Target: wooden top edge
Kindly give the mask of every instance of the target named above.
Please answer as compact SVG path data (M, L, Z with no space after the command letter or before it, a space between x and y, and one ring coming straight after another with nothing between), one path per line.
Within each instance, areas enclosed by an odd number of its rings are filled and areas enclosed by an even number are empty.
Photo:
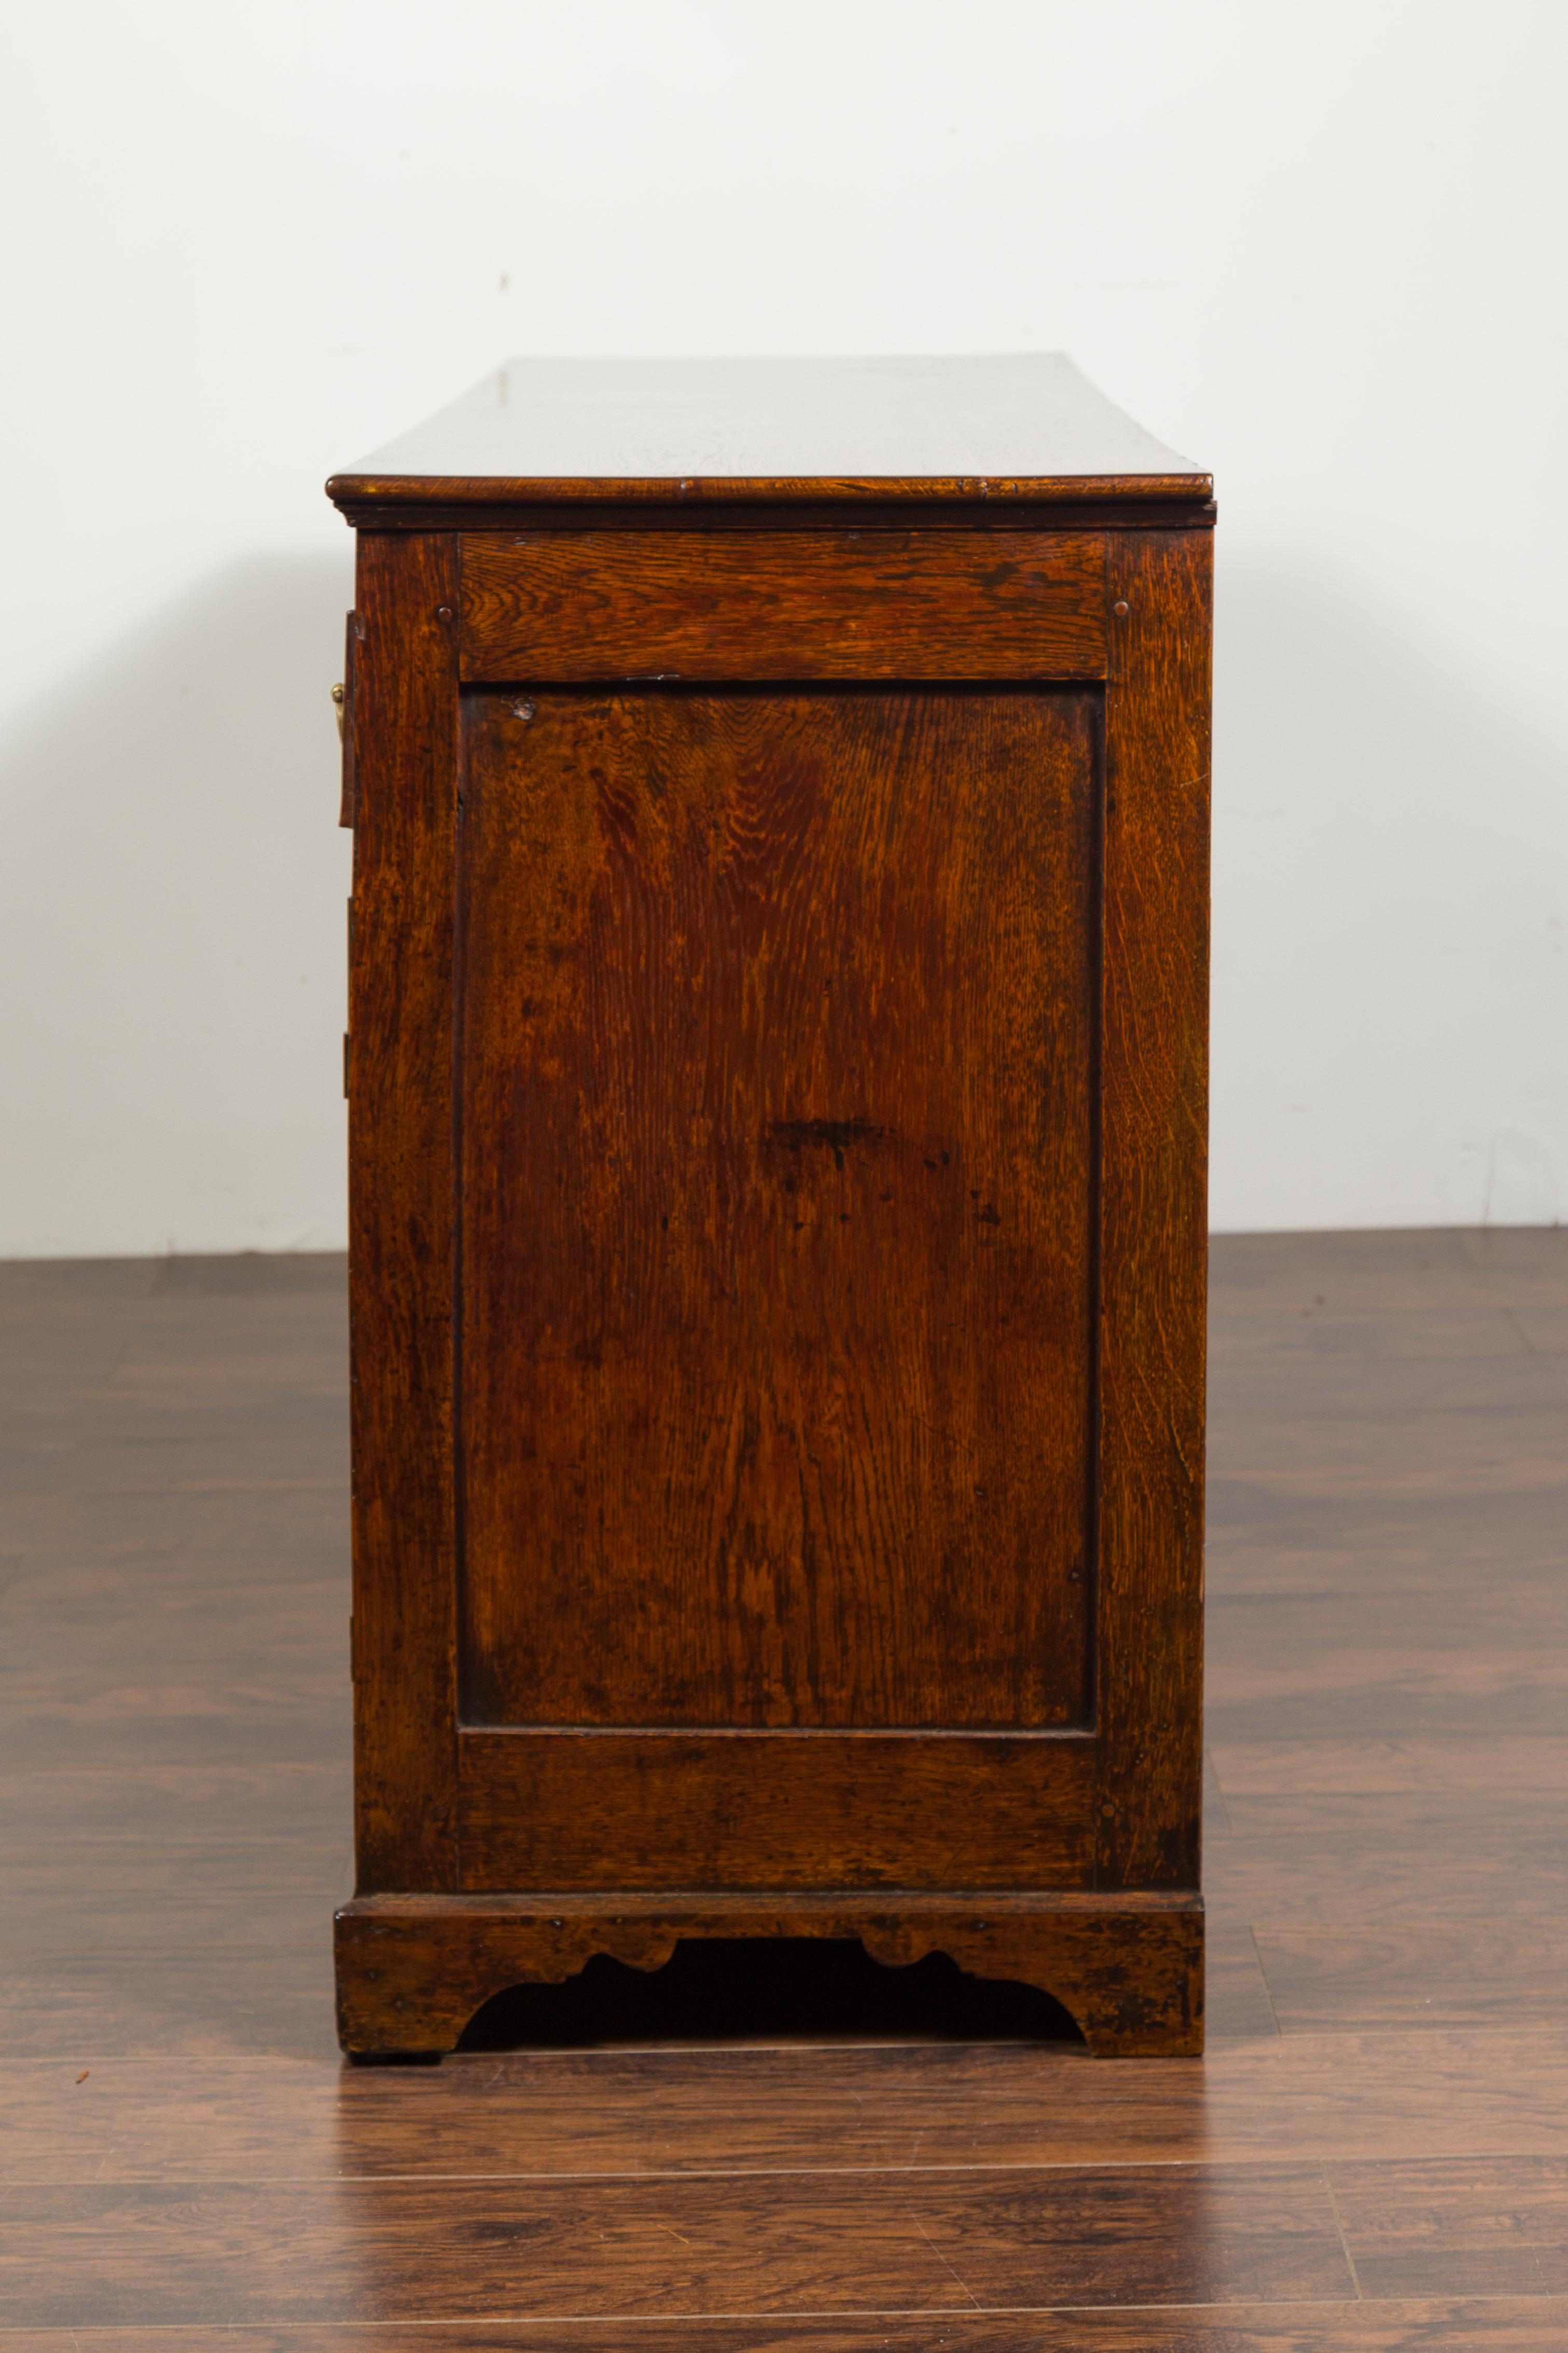
M339 503L400 505L823 503L1124 501L1208 497L1212 478L1103 396L1061 353L929 357L510 359L436 416L334 474L328 493Z
M665 477L491 478L470 476L343 474L330 478L325 492L336 506L481 506L662 502L676 507L743 501L772 504L827 501L845 503L921 500L959 504L1065 503L1089 501L1132 504L1173 499L1206 503L1214 495L1213 476L1195 473L1059 476L1001 480L981 477L717 477L679 479Z
M598 1919L609 1911L626 1921L671 1916L723 1918L747 1913L831 1916L850 1914L870 1918L892 1913L901 1918L939 1917L971 1909L992 1920L1012 1917L1148 1915L1205 1915L1202 1891L1191 1888L1144 1890L910 1889L872 1885L830 1889L753 1888L720 1891L632 1890L367 1894L346 1899L333 1914L340 1924L460 1915L538 1917L543 1915Z

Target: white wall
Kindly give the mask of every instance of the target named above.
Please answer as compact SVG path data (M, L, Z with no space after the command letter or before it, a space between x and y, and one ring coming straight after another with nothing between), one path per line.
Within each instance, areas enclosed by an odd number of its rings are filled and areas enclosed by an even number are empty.
M1217 473L1220 496L1214 1219L1223 1228L1561 1219L1568 1207L1568 797L1565 770L1562 104L1568 13L1552 0L1318 0L1311 9L1239 0L79 0L14 14L0 101L8 261L0 876L0 1254L331 1246L342 1240L341 970L347 839L334 832L336 746L328 701L350 589L349 535L319 494L321 477L452 396L506 353L1068 350L1114 398Z

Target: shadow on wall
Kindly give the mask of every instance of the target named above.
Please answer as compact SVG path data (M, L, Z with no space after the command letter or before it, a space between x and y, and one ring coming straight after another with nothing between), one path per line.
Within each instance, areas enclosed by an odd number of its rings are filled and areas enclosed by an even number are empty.
M1362 584L1295 550L1227 552L1221 533L1216 597L1213 1222L1219 1230L1446 1223L1552 1223L1568 1217L1568 1068L1560 1047L1568 1018L1568 746L1552 735L1532 681L1488 676L1465 652L1459 599L1454 645L1419 639L1401 609L1380 604Z
M0 873L0 975L8 1013L1 1051L8 1133L0 1178L0 1256L331 1248L343 1240L341 1045L349 837L337 829L338 745L329 689L342 674L343 616L353 594L348 535L341 559L262 555L227 567L121 644L0 741L5 838Z

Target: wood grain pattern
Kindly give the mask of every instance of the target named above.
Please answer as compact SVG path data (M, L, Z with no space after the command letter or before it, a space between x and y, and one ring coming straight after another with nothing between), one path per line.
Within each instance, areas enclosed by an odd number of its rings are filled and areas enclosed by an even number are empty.
M851 507L858 518L903 521L916 505L946 515L956 527L971 527L986 517L1013 522L1031 505L1050 522L1065 512L1094 527L1214 527L1212 477L1154 474L1131 485L1127 479L1102 475L996 480L978 476L879 477L608 477L598 480L541 476L426 476L360 473L333 476L325 488L346 520L360 529L452 529L507 523L519 514L543 513L552 520L584 507L596 515L611 506L640 510L657 528L686 529L742 506L760 510L767 521L816 507L837 517Z
M451 2050L479 2004L511 1984L561 1982L602 1953L641 1970L662 1968L682 1937L819 1936L859 1939L872 1960L900 1968L939 1951L973 1976L1036 1984L1071 2011L1091 2050L1106 2054L1196 2053L1203 2042L1203 1913L1197 1895L974 1893L965 1899L900 1890L884 1896L779 1894L652 1895L599 1890L593 1894L380 1896L359 1899L341 1908L335 1922L340 2028L344 2049L368 2054Z
M1490 1733L1463 1742L1420 1736L1407 1739L1281 1738L1216 1744L1211 1751L1224 1791L1236 1794L1353 1793L1490 1790L1501 1811L1512 1791L1549 1794L1568 1788L1568 1736L1510 1736L1500 1723ZM1469 1587L1473 1605L1477 1588L1473 1578Z
M631 2046L461 2052L437 2067L342 2067L308 2048L250 2047L202 2057L172 2043L160 2054L125 2058L77 2039L66 2019L53 2052L5 2068L4 2179L36 2184L137 2179L320 2181L344 2175L408 2178L817 2174L1152 2166L1568 2156L1568 2034L1539 2028L1272 2036L1211 2048L1203 2059L1095 2059L1079 2042L879 2041L773 2033L767 2044L705 2040L690 2027ZM322 1972L277 1953L279 1980L319 1992ZM208 1954L207 2021L221 2022L224 1955Z
M1483 1790L1466 1798L1388 1793L1234 1799L1228 1809L1232 1834L1211 1839L1207 1861L1208 1882L1235 1913L1258 1923L1284 1920L1301 1926L1347 1920L1385 1925L1431 1916L1431 1873L1423 1850L1426 1841L1451 1857L1444 1885L1444 1912L1449 1921L1568 1920L1568 1832L1562 1796L1517 1793L1510 1802L1510 1839L1505 1848L1495 1839L1498 1799Z
M560 530L462 535L461 676L468 681L599 680L652 674L705 679L1100 679L1105 671L1104 538L1092 533L984 535L879 529L745 534L626 533Z
M1079 692L786 693L564 695L469 701L463 857L464 1718L470 1723L1065 1726L1085 1711L1098 699Z
M132 2184L11 2193L4 2213L15 2252L0 2280L0 2321L18 2316L75 2327L114 2325L137 2314L174 2327L295 2320L412 2323L457 2315L552 2317L727 2313L920 2312L931 2316L1056 2303L1108 2306L1164 2296L1198 2305L1260 2297L1343 2297L1351 2281L1319 2169L1194 2168L1031 2178L972 2173L900 2179L518 2183ZM135 2274L128 2276L116 2250L130 2242L140 2251Z
M1373 2167L1338 2162L1326 2168L1344 2229L1346 2244L1365 2293L1373 2295L1568 2295L1568 2161L1560 2157L1534 2156L1420 2159Z
M702 2353L1558 2353L1568 2331L1568 2296L1473 2299L1403 2299L1373 2304L1328 2298L1269 2305L1231 2302L1200 2310L1138 2304L1116 2309L1085 2307L932 2318L929 2312L808 2317L779 2314L737 2319L704 2318L696 2336L690 2320L638 2316L636 2342L651 2349L700 2345ZM446 2353L534 2353L552 2321L420 2322L415 2344ZM5 2353L168 2353L166 2330L115 2327L5 2332ZM245 2353L346 2353L342 2326L247 2325ZM627 2321L573 2318L570 2342L593 2353L624 2353ZM235 2353L233 2330L195 2327L182 2329L178 2353ZM397 2342L384 2324L376 2324L370 2345L392 2348Z
M1429 1865L1426 1900L1418 1917L1397 1922L1352 1920L1328 1926L1261 1925L1254 1933L1281 2031L1318 2034L1356 2027L1398 2031L1490 2025L1517 2027L1532 2020L1560 2031L1568 2026L1568 1920L1516 1918L1458 1920L1434 1916Z
M320 1928L321 1919L352 1883L346 1851L326 1868L302 1861L291 1873L281 1859L269 1878L243 1887L238 1873L222 1888L205 1883L195 1872L183 1881L133 1855L118 1870L105 1865L95 1885L90 1851L79 1858L79 1879L68 1888L44 1883L18 1887L7 1901L0 1931L0 1963L34 1973L55 1954L83 1960L117 1956L134 1962L174 1947L214 1950L228 1944L297 1946ZM13 1867L5 1875L13 1882L24 1876Z
M1113 601L1107 736L1100 1352L1100 1494L1098 1639L1101 1757L1100 1884L1196 1884L1199 1868L1206 1229L1209 718L1211 543L1196 536L1152 533L1110 542L1107 590Z
M191 2089L186 2063L225 2054L244 2061L252 2089L256 2057L310 2057L327 2066L337 2058L330 1949L321 1936L319 1907L299 1942L236 1943L233 1917L223 1919L219 1942L174 1949L168 1930L141 1947L112 1938L98 1952L63 1945L58 1933L39 1953L8 1961L0 1983L0 2042L11 2062L58 2061L61 2052L77 2052L100 2068L105 2058L148 2058L183 2100ZM57 2161L62 2148L58 2102L45 2132ZM187 2165L195 2145L187 2128L184 2141ZM147 2141L139 2136L136 2146L144 2156Z
M61 1840L99 1844L152 1843L161 1851L198 1853L205 1860L217 1846L231 1853L279 1846L290 1852L347 1838L351 1812L341 1765L289 1765L152 1767L137 1772L71 1769L46 1775L17 1773L0 1776L0 1856L59 1854ZM202 1628L208 1662L227 1631L222 1614L204 1615ZM121 1665L137 1638L135 1626L127 1622L121 1630ZM340 1573L334 1590L333 1620L342 1630L342 1580ZM288 1598L270 1603L273 1620L289 1610Z
M1232 1619L1210 1664L1214 1701L1261 1687L1281 1651L1300 1651L1299 1721L1216 1746L1220 1790L1261 1869L1269 1820L1248 1799L1278 1799L1301 1884L1326 1886L1336 1863L1374 1902L1376 1857L1400 1848L1400 1919L1247 1923L1240 1878L1220 1867L1211 1899L1211 2039L1205 2060L1094 2060L1077 2045L798 2040L764 2018L765 2048L715 2047L694 2019L640 2047L460 2053L437 2068L340 2068L332 2041L318 1862L347 1816L344 1693L311 1646L342 1640L349 1603L344 1490L293 1485L289 1415L261 1411L239 1484L226 1422L205 1405L342 1392L342 1262L250 1260L0 1265L0 1356L20 1430L78 1457L74 1482L7 1494L0 1599L0 1720L12 1755L0 1792L0 1858L42 1939L0 1987L0 2169L28 2202L0 2208L8 2285L5 2353L218 2353L236 2335L218 2320L176 2335L166 2316L164 2257L183 2246L256 2353L321 2353L413 2340L452 2349L700 2345L710 2353L926 2353L942 2339L984 2353L1558 2353L1568 2337L1568 2296L1543 2293L1562 2258L1559 2198L1568 2155L1568 2035L1561 2017L1561 1922L1448 1915L1493 1853L1536 1873L1542 1825L1565 1779L1563 1730L1520 1734L1510 1679L1483 1672L1493 1639L1511 1659L1520 1613L1536 1607L1568 1525L1537 1479L1561 1432L1458 1390L1447 1409L1491 1430L1511 1470L1479 1503L1343 1491L1329 1471L1260 1533L1222 1523L1211 1541L1211 1583ZM1040 2177L1326 2165L1361 2288L1300 2301L731 2314L527 2319L461 2316L484 2264L528 2266L528 2241L490 2236L470 2272L446 2192L478 2176L506 2184L705 2174L716 2206L781 2171L868 2223L868 2277L891 2246L877 2225L916 2184L977 2170L1028 2193ZM1331 1285L1393 1300L1378 1350L1462 1280L1507 1290L1528 1317L1530 1254L1551 1297L1563 1235L1220 1238L1215 1293L1235 1299L1268 1249L1279 1331ZM1334 1730L1334 1689L1362 1608L1384 1662L1364 1704L1400 1696L1400 1615L1413 1662L1469 1626L1468 1734ZM434 2241L454 2291L429 2320L289 2321L286 2310L353 2289L373 2311L389 2230L380 2209L333 2207L341 2179L402 2179L393 2277ZM1015 2207L994 2240L984 2207L912 2210L968 2284L958 2237L1002 2259L1077 2260L1097 2225L1090 2191L1075 2205ZM612 2219L584 2202L573 2251L583 2274L652 2302L689 2252L661 2229L600 2241ZM184 1486L115 1488L126 1370L180 1417ZM1218 1446L1265 1472L1282 1424L1277 1397L1256 1421L1243 1383L1220 1388ZM116 2295L121 2327L50 2327L73 2286L88 2309ZM1339 1371L1297 1358L1303 1413L1321 1421ZM1170 2281L1203 2261L1178 2243L1203 2214L1170 2211ZM1260 1948L1282 2034L1241 1978ZM1561 1669L1564 1629L1542 1612L1540 1653ZM888 2195L846 2209L844 2168ZM300 2202L279 2209L243 2203L256 2184ZM830 2244L854 2272L857 2234L847 2227ZM1360 1801L1313 1815L1312 1792ZM312 1933L283 1936L285 1904Z
M458 768L456 663L457 548L450 537L384 539L361 537L356 604L361 633L354 702L354 958L350 978L350 1244L354 1575L356 1831L361 1887L455 1884L455 1542L452 1460L452 1010L453 865Z
M1226 1237L1222 1278L1215 1286L1212 1309L1217 1324L1237 1314L1268 1312L1284 1318L1305 1313L1380 1313L1413 1318L1468 1309L1521 1308L1533 1314L1568 1303L1568 1229L1423 1229L1373 1232L1256 1234Z
M464 1889L636 1887L1088 1886L1093 1875L1095 1768L1092 1741L1087 1736L812 1734L488 1733L459 1733L459 1842Z

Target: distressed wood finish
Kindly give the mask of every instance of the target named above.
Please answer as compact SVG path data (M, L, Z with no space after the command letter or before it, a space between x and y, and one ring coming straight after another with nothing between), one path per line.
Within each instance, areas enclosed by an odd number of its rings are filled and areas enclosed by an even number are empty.
M463 1716L471 1724L1046 1727L1085 1722L1090 1422L1092 1073L1097 1012L1098 705L1089 695L976 691L568 695L469 698L463 860Z
M369 1897L342 1907L336 1921L340 2037L346 2050L374 2053L408 2046L414 2023L426 2032L427 2051L451 2050L468 2020L489 1997L514 1984L562 1982L602 1953L643 1971L661 1968L685 1938L857 1937L874 1961L904 1968L936 1951L977 1977L1034 1983L1070 2008L1092 2050L1102 2055L1195 2055L1203 2048L1203 1918L1197 1895L985 1893L964 1899L902 1892L885 1901L847 1895L663 1896L634 1894Z
M461 675L468 681L610 679L653 672L717 679L1100 679L1106 666L1103 538L1094 533L1037 534L851 529L780 533L608 533L557 530L462 536Z
M1092 1737L809 1732L689 1734L463 1731L459 1737L460 1836L465 1888L490 1891L522 1885L559 1888L868 1885L919 1887L1016 1885L1022 1852L1041 1883L1069 1889L1089 1885L1093 1877L1095 1759Z
M909 526L915 507L929 510L919 520L963 528L1004 527L1031 519L1054 526L1068 509L1072 522L1142 528L1185 517L1205 529L1214 522L1212 478L1172 472L1131 480L1111 475L1006 480L972 474L897 479L879 476L583 478L431 476L363 471L332 477L325 487L341 512L359 529L503 528L521 517L533 522L585 508L598 515L608 505L653 510L654 528L668 527L673 514L684 526L729 524L737 507L769 511L769 521L785 529L806 519L801 510L855 510L858 518Z
M1198 1881L1210 486L1052 361L521 370L332 488L363 533L352 688L356 876L352 1019L359 1894L340 1926L345 2031L355 2051L445 2048L510 1968L548 1977L558 1912L577 1957L690 1936L861 1936L873 1954L928 1948L1055 1993L1099 2050L1194 2052L1203 2031ZM889 417L889 471L866 462L877 402Z
M1148 533L1110 541L1111 674L1108 690L1100 1262L1100 1450L1099 1601L1101 1885L1197 1885L1200 1817L1189 1798L1200 1777L1206 1228L1209 797L1210 539L1187 533Z
M446 535L396 539L364 533L360 542L357 586L358 645L349 719L356 787L349 1041L351 1339L353 1485L356 1835L360 1887L456 1886L456 1676L452 1341L455 1291L451 1092L455 819L458 774L456 647L457 544Z

